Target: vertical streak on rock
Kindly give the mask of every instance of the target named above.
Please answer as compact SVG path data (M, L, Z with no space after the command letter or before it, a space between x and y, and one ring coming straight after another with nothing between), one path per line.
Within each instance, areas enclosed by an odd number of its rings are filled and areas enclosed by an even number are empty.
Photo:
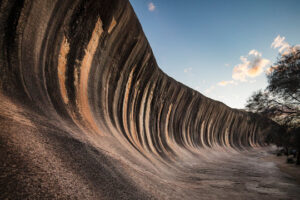
M204 132L206 121L204 120L201 124L201 128L200 137L201 143L203 147L207 147L204 140Z
M150 121L151 111L151 105L150 105L152 101L153 97L153 91L155 86L152 86L150 90L149 95L147 99L146 105L145 122L145 129L147 141L150 148L152 152L158 155L158 154L154 146L154 144L151 135L152 134L151 131Z
M133 89L134 90L133 93L131 108L130 110L129 108L129 129L133 140L136 145L139 149L141 151L143 151L140 141L138 136L139 134L136 129L136 118L133 116L136 115L135 106L137 102L136 103L136 99L138 95L138 82L137 82Z
M117 23L116 22L115 18L113 17L110 25L108 31L109 35L111 33Z
M151 84L147 83L144 93L142 97L140 108L139 122L140 128L141 126L140 131L140 133L142 145L144 148L144 150L148 150L147 143L147 141L145 133L145 125L144 121L145 117L146 102L146 98L148 94L149 89L149 85Z
M67 55L70 49L69 44L65 36L64 35L63 41L61 45L60 50L58 61L58 75L60 90L61 95L65 104L68 104L68 98L65 83L67 57Z
M129 104L128 100L130 95L130 91L132 80L133 73L135 69L136 66L134 66L131 71L128 78L125 88L125 93L123 103L123 108L122 112L123 116L123 124L125 131L125 133L129 139L131 143L137 145L134 141L130 132L128 125L128 118L127 120L128 112L128 104Z
M168 109L168 113L167 113L165 126L166 142L172 149L172 147L174 148L173 144L173 140L171 140L171 136L169 130L170 115L173 107L173 104L170 104Z
M79 111L82 115L84 120L89 124L88 126L94 131L99 134L100 134L98 126L94 118L89 105L88 92L88 83L90 70L92 66L93 57L97 49L100 37L103 31L102 27L102 23L101 19L98 19L97 21L90 40L85 51L85 55L81 63L80 73L79 86L77 86L77 105L79 109Z
M225 139L225 143L227 147L230 147L229 139L229 135L228 128L226 128L225 133L225 137L224 135Z

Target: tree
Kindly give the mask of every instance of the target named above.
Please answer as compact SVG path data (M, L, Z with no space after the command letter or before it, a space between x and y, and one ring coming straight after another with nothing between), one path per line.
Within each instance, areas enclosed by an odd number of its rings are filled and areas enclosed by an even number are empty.
M297 149L298 154L297 159L297 164L300 164L300 92L300 46L296 47L290 47L288 53L282 54L274 65L270 67L267 77L268 81L268 85L266 89L255 92L248 100L245 109L251 112L259 113L273 120L283 126L279 133L273 133L272 138L274 142L277 146L283 146L286 150L290 147Z
M260 113L272 119L280 124L285 125L296 128L300 125L300 48L290 47L291 51L287 54L281 55L277 62L271 67L267 76L269 85L267 87L264 91L260 90L256 92L248 99L246 107L247 110L253 112Z

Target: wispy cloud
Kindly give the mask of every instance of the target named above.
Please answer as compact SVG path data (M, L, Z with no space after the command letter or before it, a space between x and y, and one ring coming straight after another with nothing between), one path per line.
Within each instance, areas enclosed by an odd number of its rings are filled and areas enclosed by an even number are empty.
M259 57L263 56L262 55L261 53L254 49L250 51L249 54L249 55L253 55Z
M148 10L151 12L153 12L156 8L153 2L150 2L148 5Z
M262 54L256 50L252 49L254 50L249 51L248 55L246 56L241 56L240 59L242 62L234 67L232 75L232 78L235 80L245 82L247 81L246 77L250 77L252 78L260 75L263 71L263 70L270 62L268 59L262 58Z
M229 67L229 64L227 63L224 65L227 67Z
M300 50L300 46L299 44L294 46L292 46L287 42L285 41L285 37L281 37L279 34L274 40L271 45L272 48L277 49L278 47L278 51L283 55L294 53L299 50Z
M189 68L185 68L184 71L184 73L188 73L192 71L192 68L190 66Z
M279 52L282 53L290 48L290 45L285 41L285 37L281 37L279 34L274 40L271 45L271 48L275 48L273 49L279 48Z
M233 80L228 80L230 81L222 81L217 84L220 86L225 86L230 84L234 84L237 85L237 82Z

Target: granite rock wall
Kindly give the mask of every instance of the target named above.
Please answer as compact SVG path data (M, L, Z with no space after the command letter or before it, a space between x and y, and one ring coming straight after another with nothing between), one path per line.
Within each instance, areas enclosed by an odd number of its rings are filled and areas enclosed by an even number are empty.
M231 149L236 151L264 145L264 140L271 129L270 123L258 116L244 111L230 108L222 103L211 99L171 78L159 68L140 24L128 0L67 0L63 1L13 0L2 0L0 6L0 89L2 102L10 109L14 104L16 108L11 110L10 119L17 120L21 108L26 110L20 113L22 119L29 119L40 134L44 131L41 119L51 131L64 133L69 139L74 131L77 138L88 143L98 143L93 148L104 149L109 152L111 147L95 140L114 140L111 151L120 156L130 160L130 155L138 154L146 160L151 160L156 167L161 163L170 164L176 157L180 157L181 151L195 152L210 149ZM8 138L9 127L2 122L2 128L8 132L1 137ZM2 118L9 118L7 112L2 108ZM126 149L132 154L121 155L121 149ZM25 125L20 124L19 131ZM138 165L139 161L133 161Z

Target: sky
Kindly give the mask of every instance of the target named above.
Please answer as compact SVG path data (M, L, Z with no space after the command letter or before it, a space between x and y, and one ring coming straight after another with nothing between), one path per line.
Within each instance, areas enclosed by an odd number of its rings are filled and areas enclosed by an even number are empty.
M266 75L269 71L271 65L275 63L279 55L285 53L295 45L300 44L300 0L185 0L130 0L151 46L159 67L167 74L182 83L213 99L220 101L233 108L244 108L247 100L254 92L267 86L267 80Z

